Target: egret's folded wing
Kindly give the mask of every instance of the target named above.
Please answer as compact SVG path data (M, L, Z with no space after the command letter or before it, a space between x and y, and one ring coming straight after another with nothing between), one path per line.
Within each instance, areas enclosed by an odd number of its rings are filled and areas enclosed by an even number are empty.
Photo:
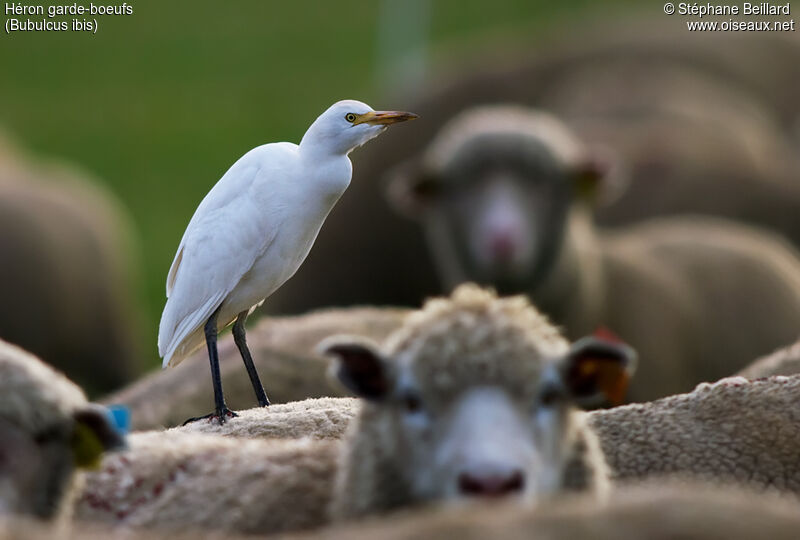
M228 206L249 190L254 180L261 172L261 166L257 163L247 163L252 151L246 154L232 166L203 199L191 219L182 238L168 274L166 285L166 296L169 297L174 286L178 270L181 264L187 236L196 231L199 221L203 220L212 214Z
M168 299L173 288L177 273L179 267L182 260L183 248L183 238L171 265L168 275L167 279L166 288L166 295Z
M230 198L226 204L213 208L207 205L199 207L186 231L168 280L169 297L162 316L159 332L159 352L168 363L169 358L185 339L202 326L274 240L280 225L280 212L257 204L256 200L245 190L236 197Z

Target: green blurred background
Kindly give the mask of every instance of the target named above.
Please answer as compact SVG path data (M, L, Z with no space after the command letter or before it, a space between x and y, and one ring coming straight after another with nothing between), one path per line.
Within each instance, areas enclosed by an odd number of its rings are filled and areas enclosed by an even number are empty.
M68 32L2 34L0 41L0 125L23 145L39 154L73 162L100 178L118 196L132 218L139 244L141 290L138 295L146 313L144 350L148 364L157 365L156 332L164 297L165 277L181 235L199 201L236 158L255 145L276 140L298 141L311 121L331 103L342 98L362 99L376 107L403 108L403 103L384 103L380 75L388 73L386 51L380 53L381 32L393 33L395 41L405 30L423 35L429 76L438 57L457 55L459 49L514 36L526 39L554 24L633 6L633 1L436 0L417 5L429 6L426 29L412 28L414 20L391 20L392 2L347 0L334 2L241 0L231 3L183 0L135 2L132 16L100 17L97 35Z

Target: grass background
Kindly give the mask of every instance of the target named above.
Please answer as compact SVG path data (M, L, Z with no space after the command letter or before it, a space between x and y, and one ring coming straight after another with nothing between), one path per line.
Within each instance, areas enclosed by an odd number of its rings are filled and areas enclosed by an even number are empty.
M344 98L360 99L379 107L402 107L402 103L382 103L376 73L376 48L381 2L368 0L309 1L239 0L230 3L200 0L136 1L132 16L100 17L97 35L67 32L1 34L0 44L0 125L27 147L42 155L69 160L96 175L118 196L131 217L139 243L141 289L137 293L145 312L147 364L157 364L155 339L164 297L164 280L181 235L199 201L233 161L253 146L275 140L298 141L308 124L333 101ZM631 0L590 1L496 0L431 0L429 53L446 50L451 54L462 44L488 42L505 35L530 36L550 25L632 4Z

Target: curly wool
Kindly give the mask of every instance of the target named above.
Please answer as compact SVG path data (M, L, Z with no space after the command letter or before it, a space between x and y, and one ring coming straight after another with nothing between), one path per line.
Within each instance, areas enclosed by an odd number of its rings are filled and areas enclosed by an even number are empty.
M106 456L99 471L86 474L86 485L78 500L76 515L78 519L109 524L121 530L145 528L178 531L189 529L230 531L250 534L276 532L318 526L326 521L326 505L329 499L339 446L337 441L245 439L175 431L135 433L129 437L130 451Z
M524 393L527 385L536 382L544 365L567 351L569 344L543 315L538 312L524 296L499 298L496 293L473 284L465 284L458 287L450 297L429 299L422 309L408 316L404 325L389 336L384 348L385 353L403 363L412 364L417 381L426 389L424 394L444 396L463 388L477 384L498 384L514 393Z
M359 412L360 404L356 398L334 398L326 397L287 403L271 405L267 408L257 408L240 411L236 417L221 425L217 422L205 421L196 421L180 427L172 428L167 432L198 433L215 434L231 437L284 439L296 439L309 436L314 439L340 439L344 434L350 421Z
M800 446L800 408L797 403L800 392L800 377L775 377L751 382L741 377L731 377L712 384L703 383L690 393L665 398L651 403L630 405L588 414L589 425L597 434L614 478L618 480L671 475L699 477L709 481L742 483L758 489L775 489L800 494L800 462L797 458L797 450Z

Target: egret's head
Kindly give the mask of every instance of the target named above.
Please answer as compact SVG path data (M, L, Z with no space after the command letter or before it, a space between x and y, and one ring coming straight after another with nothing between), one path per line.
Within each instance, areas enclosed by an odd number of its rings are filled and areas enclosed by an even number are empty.
M376 111L364 103L353 100L343 100L334 104L318 117L310 127L303 138L301 145L312 145L327 149L332 153L341 154L346 154L383 132L388 125L417 118L415 114L406 112L394 111Z

